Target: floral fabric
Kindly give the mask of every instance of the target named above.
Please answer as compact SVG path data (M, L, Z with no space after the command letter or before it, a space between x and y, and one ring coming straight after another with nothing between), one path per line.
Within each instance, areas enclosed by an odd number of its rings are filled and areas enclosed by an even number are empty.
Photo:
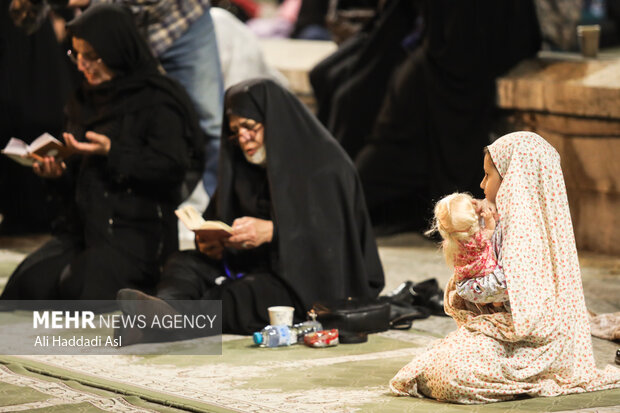
M520 394L535 396L552 396L620 387L620 370L610 365L603 371L596 368L592 351L590 332L567 197L558 152L540 136L529 132L517 132L502 137L489 146L490 156L503 179L497 195L496 204L503 227L502 259L512 313L487 305L473 305L456 294L454 276L448 283L445 294L445 310L457 322L457 329L400 370L390 382L391 391L398 395L426 396L441 400L468 404L509 400Z
M498 222L491 239L491 243L497 264L489 274L480 277L468 279L455 283L455 288L458 295L464 299L473 303L484 304L496 302L508 302L508 295L506 281L502 266L502 255L501 248L503 237L501 222Z
M491 273L497 264L497 261L490 240L485 238L482 231L478 231L469 241L460 244L458 253L454 260L454 270L457 283L470 278L482 277Z

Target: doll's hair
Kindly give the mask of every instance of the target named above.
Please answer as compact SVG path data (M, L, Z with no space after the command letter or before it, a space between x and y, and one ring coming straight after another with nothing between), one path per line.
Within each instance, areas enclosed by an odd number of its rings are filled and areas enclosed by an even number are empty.
M442 247L447 264L452 267L455 255L459 252L459 243L469 240L474 234L480 230L479 219L472 202L473 200L472 196L466 193L453 193L443 198L436 203L434 210L434 217L431 228L425 234L430 235L437 232L443 237Z

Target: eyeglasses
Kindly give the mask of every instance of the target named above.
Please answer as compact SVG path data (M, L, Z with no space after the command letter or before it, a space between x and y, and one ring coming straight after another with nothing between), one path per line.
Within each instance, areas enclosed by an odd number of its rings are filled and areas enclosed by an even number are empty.
M102 59L91 54L85 53L87 54L77 53L69 49L66 53L68 57L74 64L78 65L79 58L83 61L83 64L89 65L99 63L103 60Z
M232 143L238 145L240 140L243 136L240 133L242 129L246 130L249 134L245 136L247 140L255 140L257 131L260 131L264 124L258 122L254 123L247 122L243 122L239 124L239 128L236 132L232 130L233 134L229 135L228 138Z

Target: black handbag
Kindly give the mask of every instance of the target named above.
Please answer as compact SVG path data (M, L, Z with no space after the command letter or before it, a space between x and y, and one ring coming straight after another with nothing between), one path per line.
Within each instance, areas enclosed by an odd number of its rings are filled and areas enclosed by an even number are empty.
M363 342L367 341L367 334L385 331L389 328L390 314L390 305L386 302L371 298L362 298L348 297L348 298L326 303L322 302L318 302L313 305L313 310L317 315L317 319L326 330L335 328L339 330L339 339L341 343L350 343Z

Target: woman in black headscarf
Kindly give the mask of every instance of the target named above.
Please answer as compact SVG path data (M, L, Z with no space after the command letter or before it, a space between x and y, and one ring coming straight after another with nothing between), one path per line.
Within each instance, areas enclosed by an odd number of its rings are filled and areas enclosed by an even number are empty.
M178 84L159 73L157 64L135 26L130 11L118 6L103 5L92 7L68 25L74 47L71 52L86 80L66 106L68 122L63 136L68 147L76 154L65 163L53 158L47 158L33 167L36 174L49 179L69 200L61 231L42 247L25 259L12 275L2 295L2 299L114 299L117 291L123 286L151 290L157 281L157 275L167 255L178 248L177 227L174 210L180 200L180 192L191 158L192 143L201 132L190 100Z
M384 286L384 276L364 203L364 196L352 162L331 136L297 98L271 80L259 79L240 83L227 91L220 153L217 191L205 214L205 219L217 219L233 225L233 235L226 242L197 240L198 251L186 251L172 256L164 270L157 296L165 300L181 300L200 299L223 300L223 332L249 334L269 324L267 307L274 305L290 305L296 307L296 319L301 319L314 302L349 297L376 297ZM149 298L136 291L122 290L117 298L124 300Z

